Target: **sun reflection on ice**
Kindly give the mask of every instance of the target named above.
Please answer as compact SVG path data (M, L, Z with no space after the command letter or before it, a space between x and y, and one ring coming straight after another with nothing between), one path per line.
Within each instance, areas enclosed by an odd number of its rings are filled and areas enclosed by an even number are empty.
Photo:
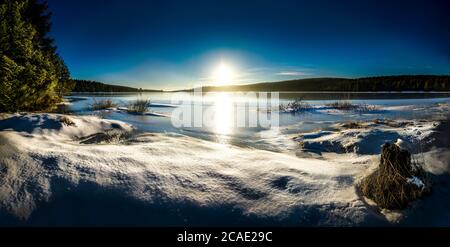
M227 93L218 93L214 98L215 115L214 120L214 131L218 136L219 142L226 143L226 136L233 132L234 122L234 116L233 101L231 96Z

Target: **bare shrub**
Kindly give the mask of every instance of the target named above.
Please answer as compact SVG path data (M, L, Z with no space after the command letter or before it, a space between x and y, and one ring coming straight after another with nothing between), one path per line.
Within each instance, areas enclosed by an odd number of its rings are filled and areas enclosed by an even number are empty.
M150 100L148 99L137 99L128 103L128 110L127 108L128 113L141 114L148 112L150 103Z
M94 102L90 104L90 108L93 110L102 110L115 107L118 106L110 99L104 99L98 100L94 98L93 101Z

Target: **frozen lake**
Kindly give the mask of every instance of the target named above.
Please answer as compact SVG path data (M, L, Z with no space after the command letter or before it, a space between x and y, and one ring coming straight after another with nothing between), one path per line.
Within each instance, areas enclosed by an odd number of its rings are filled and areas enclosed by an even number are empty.
M377 119L406 120L431 119L438 118L448 113L447 109L435 106L446 105L450 104L450 93L329 93L313 92L279 93L279 104L286 104L296 99L300 99L305 103L311 106L314 110L297 113L292 113L272 111L278 115L279 132L274 133L270 129L259 126L253 127L247 124L243 127L237 126L237 117L248 118L252 114L251 110L239 111L235 105L243 104L255 106L259 103L265 107L260 109L270 108L275 109L275 107L266 106L265 102L261 103L265 98L259 95L255 98L248 94L217 92L198 95L190 93L130 93L86 94L80 93L72 95L67 99L83 99L85 100L74 101L70 107L74 114L87 115L100 115L104 118L123 121L136 127L139 132L177 133L203 139L247 147L253 147L270 150L277 150L285 147L282 139L286 139L293 133L327 130L332 124L347 122L370 121ZM215 114L210 123L201 127L174 127L170 117L173 111L179 108L181 104L200 104L204 106L203 113L208 109ZM91 111L90 106L94 100L99 101L103 99L110 99L120 107L126 107L128 102L138 99L147 99L151 101L150 111L168 117L158 117L150 115L134 115L121 111ZM373 106L377 109L371 111L339 111L328 106L329 104L340 101L349 102L355 105L366 105ZM283 138L280 134L287 137ZM267 98L270 99L270 93Z

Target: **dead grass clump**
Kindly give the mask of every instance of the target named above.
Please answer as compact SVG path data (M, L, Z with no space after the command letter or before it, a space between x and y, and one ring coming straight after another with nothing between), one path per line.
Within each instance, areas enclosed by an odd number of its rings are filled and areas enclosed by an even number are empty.
M337 101L332 103L326 104L326 106L331 108L343 111L355 111L361 113L366 113L378 110L380 109L377 106L365 104L354 104L349 101Z
M102 110L115 107L118 106L110 99L108 99L96 100L94 97L93 101L94 102L90 104L90 108L93 110Z
M137 99L133 101L132 100L129 104L128 102L128 113L141 114L142 114L148 111L149 110L150 100L146 99Z
M360 122L350 121L352 122L347 122L342 124L341 126L342 128L351 129L360 129L365 127L364 123Z
M59 120L60 120L60 122L67 126L76 126L76 125L70 118L66 116L62 116Z
M83 137L79 139L81 145L82 144L106 144L119 143L125 140L131 136L131 133L123 130L117 129L112 129L104 132L102 132Z
M388 119L376 119L372 121L375 122L373 123L380 125L386 125L386 126L398 128L403 127L414 125L414 122L410 121L396 121Z
M353 104L349 101L338 101L331 103L327 104L327 106L333 108L333 109L344 110L355 110L358 106L354 104Z
M375 111L378 111L379 109L379 107L373 105L363 104L358 104L360 105L356 105L356 109L355 110L360 113L367 113Z
M387 143L382 146L380 165L376 171L363 179L360 185L362 193L368 198L373 200L379 207L389 209L402 209L406 207L408 203L425 195L431 189L425 172L419 164L411 162L411 156L410 152L401 148L394 144Z
M313 106L306 102L301 99L297 99L293 101L286 104L281 104L279 108L280 108L280 111L292 113L299 113L311 111L315 108Z

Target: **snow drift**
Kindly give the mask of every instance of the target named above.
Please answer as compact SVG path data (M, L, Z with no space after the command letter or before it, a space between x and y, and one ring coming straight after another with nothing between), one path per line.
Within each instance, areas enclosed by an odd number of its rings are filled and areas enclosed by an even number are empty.
M86 116L67 116L75 124L67 126L58 114L27 114L11 116L0 121L0 225L139 225L154 226L233 225L330 226L386 225L390 223L361 197L355 187L355 182L376 165L376 156L351 154L328 154L319 159L306 159L287 154L238 147L206 141L180 135L146 133L132 136L133 127L122 122ZM116 138L102 138L97 133L123 133ZM85 142L86 138L93 137L90 142Z

